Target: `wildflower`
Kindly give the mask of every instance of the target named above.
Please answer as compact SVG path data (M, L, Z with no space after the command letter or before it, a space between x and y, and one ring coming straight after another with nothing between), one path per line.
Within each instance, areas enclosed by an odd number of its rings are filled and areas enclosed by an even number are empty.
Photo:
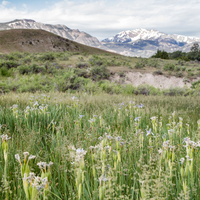
M24 160L26 160L26 158L29 154L29 152L25 152L23 153L24 155Z
M95 121L95 119L91 119L87 121L89 121L89 123L94 123Z
M146 130L147 132L146 136L149 136L150 134L154 135L151 131L151 127L148 132L147 128Z
M163 145L164 149L167 149L169 145L169 140L168 140L164 142L163 141Z
M156 120L157 118L158 117L154 116L149 119L153 120Z
M36 156L32 155L30 155L28 159L29 160L36 158Z
M50 161L49 164L46 165L49 167L54 164L53 163L53 162Z
M188 161L192 161L193 159L191 157L191 160L189 156L185 156L187 160Z
M139 122L141 117L137 117L133 120L136 121L138 121Z
M97 139L102 140L103 140L103 137L101 136Z
M105 182L108 180L105 175L101 175L99 179L99 182L101 186L102 181Z
M34 107L39 105L37 101L33 104Z
M83 156L88 152L86 151L84 151L82 147L82 149L80 148L79 147L76 151L76 154L82 157Z
M79 117L80 119L84 117L84 115L79 115Z
M179 120L182 121L183 121L183 118L179 117Z
M158 150L159 154L161 154L162 156L163 151L164 150L160 149Z
M77 100L77 97L73 96L72 99L73 101Z
M175 132L174 129L170 129L169 131L168 129L168 134L171 135Z
M21 164L20 158L19 154L16 154L15 157L16 160Z
M43 165L43 164L44 163L40 161L40 162L36 164L38 165L41 170Z
M175 149L175 146L173 146L169 145L170 150Z
M143 108L145 106L142 104L137 106L139 107L137 108Z
M121 141L122 139L122 137L120 136L118 136L116 137L115 138L116 141Z
M23 180L27 181L28 180L27 173L24 173L24 175Z
M113 137L109 135L106 135L106 138L109 140L113 139Z
M1 135L2 141L3 142L8 140L12 138L10 137L8 137L7 133L6 135L2 134L4 135Z
M183 165L183 164L185 160L184 158L181 158L180 161L182 165Z

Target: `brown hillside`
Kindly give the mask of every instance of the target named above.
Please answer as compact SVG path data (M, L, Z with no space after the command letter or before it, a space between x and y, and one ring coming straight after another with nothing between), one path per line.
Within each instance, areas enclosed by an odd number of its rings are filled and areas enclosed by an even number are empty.
M94 54L111 53L106 51L80 44L70 40L61 37L46 31L42 30L36 30L20 29L16 29L14 30L10 30L0 31L0 53L9 53L18 51L19 52L31 52L29 53L38 52L43 52L52 51L61 52L65 51L78 52L82 53L85 52L90 54Z

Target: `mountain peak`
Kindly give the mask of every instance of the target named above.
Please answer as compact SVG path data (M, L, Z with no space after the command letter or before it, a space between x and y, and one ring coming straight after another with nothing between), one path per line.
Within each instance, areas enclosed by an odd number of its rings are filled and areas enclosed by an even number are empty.
M153 29L150 29L139 28L132 30L122 31L114 36L109 38L104 39L102 42L108 42L127 43L132 43L141 40L150 40L154 41L160 39L167 39L167 40L171 39L176 41L179 42L189 43L200 42L200 38L190 36L186 36L174 34L166 34Z

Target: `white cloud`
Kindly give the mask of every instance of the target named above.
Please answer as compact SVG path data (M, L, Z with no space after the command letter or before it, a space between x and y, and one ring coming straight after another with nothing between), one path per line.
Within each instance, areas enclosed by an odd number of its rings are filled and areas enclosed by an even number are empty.
M2 1L2 5L5 6L9 4L11 2L6 1Z
M200 37L200 23L199 25L200 17L199 13L200 11L200 1L196 0L179 0L175 1L169 0L128 0L118 0L114 1L102 0L85 1L77 2L67 0L63 0L54 4L50 7L43 8L32 11L25 7L23 7L19 10L11 7L6 9L0 6L1 20L3 22L13 20L17 18L24 18L33 19L39 22L57 24L64 24L69 27L82 30L91 34L101 39L111 36L123 30L129 30L139 28L155 29L167 33L171 33L195 35Z

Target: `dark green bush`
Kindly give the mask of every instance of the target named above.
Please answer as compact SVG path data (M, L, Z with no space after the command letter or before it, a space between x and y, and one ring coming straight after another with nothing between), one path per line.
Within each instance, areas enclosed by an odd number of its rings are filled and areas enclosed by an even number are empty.
M166 64L165 63L165 67L164 65L163 70L168 71L174 71L175 67L175 65L170 63Z
M106 66L94 66L96 67L92 67L90 71L90 75L93 80L106 79L108 79L110 77L110 73L108 69L107 70Z
M80 68L80 69L84 68L88 68L88 64L86 63L78 63L77 65L76 63L76 68Z
M163 75L163 72L161 70L157 70L153 72L153 75Z
M16 68L19 66L19 63L15 61L4 61L0 63L0 69L2 67L6 67L7 69Z
M18 67L19 73L23 75L26 74L28 74L32 71L31 70L30 66L22 65Z
M121 78L126 77L126 74L125 73L121 71L122 72L118 72L118 74Z
M145 64L140 62L140 64L138 61L134 67L137 69L140 69L145 67Z
M88 74L87 70L83 69L76 68L74 71L77 76L80 77L88 78Z
M0 72L1 76L4 76L9 77L11 74L9 70L4 66L1 68L0 67Z
M153 59L155 60L150 60L148 63L149 68L150 67L159 68L159 64L157 59Z
M39 56L38 59L38 60L45 61L51 61L55 60L55 57L53 53L52 52L48 52L46 53L45 53Z
M180 71L176 73L175 76L178 77L183 77L183 75L182 71Z
M39 66L35 63L31 64L33 65L30 65L31 72L34 73L41 73L45 71L45 70L44 66Z
M93 66L98 66L107 65L107 60L104 59L98 56L94 55L93 54L92 58L89 59L90 64Z

